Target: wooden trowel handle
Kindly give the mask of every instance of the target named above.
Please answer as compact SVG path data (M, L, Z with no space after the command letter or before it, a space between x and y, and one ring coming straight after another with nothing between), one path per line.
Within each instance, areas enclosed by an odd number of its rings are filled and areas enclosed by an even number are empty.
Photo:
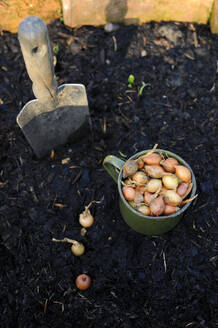
M21 21L18 28L18 37L20 44L26 67L29 76L33 83L32 87L34 95L40 102L44 103L49 102L53 102L56 96L57 82L54 73L53 60L51 48L48 33L47 27L43 20L37 17L30 16Z

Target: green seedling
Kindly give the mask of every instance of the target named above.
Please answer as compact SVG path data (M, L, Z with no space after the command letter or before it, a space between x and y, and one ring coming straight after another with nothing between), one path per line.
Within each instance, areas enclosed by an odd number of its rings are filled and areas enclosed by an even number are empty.
M217 63L216 74L218 74L218 61L217 60L216 65Z
M130 74L128 78L128 87L131 88L132 88L134 83L135 79L134 75Z
M58 53L60 49L59 45L57 44L53 46L53 51L55 54L59 54Z
M128 155L126 155L120 151L119 150L119 154L124 158L128 157L126 156Z
M150 86L150 83L148 83L142 82L142 86L140 88L138 92L138 96L141 96L143 92L143 90L146 86Z

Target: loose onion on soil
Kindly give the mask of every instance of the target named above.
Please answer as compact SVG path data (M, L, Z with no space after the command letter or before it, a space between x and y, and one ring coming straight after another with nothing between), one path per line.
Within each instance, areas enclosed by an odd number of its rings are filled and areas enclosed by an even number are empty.
M163 153L157 152L156 153L154 148L148 155L145 154L134 160L130 160L125 163L123 170L122 190L124 198L126 199L130 206L140 213L146 216L153 216L170 215L180 210L189 200L185 199L191 191L193 187L190 170L185 166L181 164L174 158L168 157Z

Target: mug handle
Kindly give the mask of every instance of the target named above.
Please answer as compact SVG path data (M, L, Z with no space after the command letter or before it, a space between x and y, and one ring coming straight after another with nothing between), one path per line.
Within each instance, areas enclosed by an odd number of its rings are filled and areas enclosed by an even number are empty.
M113 155L109 155L107 156L106 156L103 162L103 166L108 173L113 179L116 183L118 183L118 179L119 173L116 169L118 169L120 171L125 163L126 162Z

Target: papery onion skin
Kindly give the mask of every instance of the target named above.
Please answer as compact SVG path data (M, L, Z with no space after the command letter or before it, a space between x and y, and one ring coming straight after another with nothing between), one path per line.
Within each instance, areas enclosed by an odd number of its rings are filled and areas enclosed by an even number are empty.
M124 164L123 169L123 178L129 177L130 176L137 172L138 168L138 165L136 161L132 160L129 160Z
M139 203L143 203L144 199L143 194L142 194L138 191L135 192L134 203L139 204Z
M76 279L75 283L76 283L77 288L81 290L85 290L89 288L91 283L91 278L86 274L80 274Z
M163 197L162 196L158 196L158 197L152 200L150 204L151 215L158 216L162 214L163 214L165 208L165 204L163 200Z
M140 169L144 167L144 160L143 162L142 158L139 158L137 161L138 168Z
M167 176L169 175L167 175L162 177L163 185L168 189L174 189L174 191L177 187L179 182L177 176L172 174L172 175Z
M182 165L176 165L175 167L176 171L176 174L178 178L184 182L190 182L191 180L191 174L190 170L186 167Z
M151 178L153 179L150 179L146 186L146 191L151 192L149 193L154 193L161 189L162 185L162 181L159 179Z
M176 212L180 209L179 207L166 204L165 207L165 209L163 213L165 215L170 215Z
M145 168L146 173L151 177L154 178L161 178L164 174L164 169L159 165L146 165Z
M182 199L176 192L177 191L172 190L168 190L164 192L164 200L166 204L174 206L178 206L181 203Z
M149 205L152 199L152 193L148 192L149 191L145 191L144 194L144 203L147 205Z
M151 213L150 208L147 206L143 205L139 207L138 210L139 212L146 216L149 216Z
M125 199L129 201L133 201L135 197L136 192L134 188L126 186L122 189L123 194Z
M86 228L90 227L92 226L94 222L94 218L90 212L89 209L86 209L85 211L81 213L79 217L79 221L80 225L81 225Z
M72 253L76 256L80 256L84 254L85 250L85 248L83 244L76 241L72 244L71 249Z
M176 191L177 191L178 194L182 197L185 195L188 189L189 185L190 184L186 183L182 182L184 183L180 183Z
M161 163L162 166L164 167L165 171L172 173L175 173L175 165L178 165L178 161L174 158L168 157L170 158L168 158L162 162Z
M133 174L132 179L134 181L142 184L146 184L148 180L148 179L147 175L143 172L141 171L137 171L137 172Z
M153 154L146 155L142 157L143 161L148 165L159 165L162 159L161 155L157 153L151 153Z

